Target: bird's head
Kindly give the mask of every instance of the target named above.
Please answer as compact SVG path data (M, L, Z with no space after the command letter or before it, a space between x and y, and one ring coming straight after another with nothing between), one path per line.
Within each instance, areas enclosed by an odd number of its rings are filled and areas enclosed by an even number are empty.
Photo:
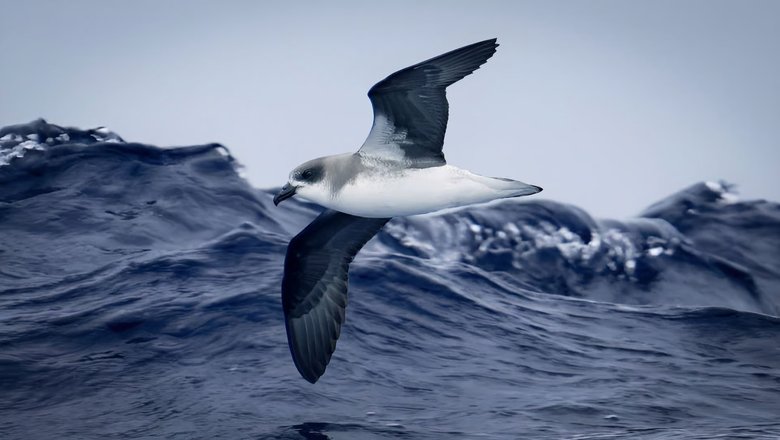
M277 205L283 201L297 194L301 195L302 197L312 199L314 195L322 192L324 183L325 171L323 159L321 158L309 161L297 167L290 172L288 183L283 186L280 191L273 199L274 204Z

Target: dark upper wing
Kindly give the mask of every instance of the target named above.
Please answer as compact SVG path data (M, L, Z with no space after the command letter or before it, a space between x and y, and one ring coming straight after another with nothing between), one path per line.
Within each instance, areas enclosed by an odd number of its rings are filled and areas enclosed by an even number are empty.
M389 218L363 218L327 209L300 233L291 240L286 254L282 287L282 300L289 346L297 369L308 382L315 383L324 372L334 350L345 318L349 264L362 247L382 228Z
M495 38L460 48L396 72L372 87L368 94L373 106L374 116L373 126L358 154L366 156L376 156L386 160L405 161L407 166L421 168L444 165L445 161L442 150L448 117L448 105L445 88L475 71L494 54L498 45Z

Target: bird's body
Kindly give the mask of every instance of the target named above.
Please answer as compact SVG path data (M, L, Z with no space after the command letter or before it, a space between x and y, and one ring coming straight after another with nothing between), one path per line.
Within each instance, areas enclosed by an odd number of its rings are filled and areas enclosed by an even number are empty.
M508 179L485 177L447 164L435 167L419 168L409 168L386 162L350 154L325 158L334 169L338 168L340 172L348 175L329 181L327 174L321 184L311 185L297 192L304 198L331 209L357 216L372 218L386 218L422 214L455 207L530 194L538 192L537 187Z
M274 199L275 205L296 194L328 208L290 242L286 255L282 285L282 300L289 346L297 369L304 378L313 383L323 374L334 350L345 318L349 264L362 247L393 217L428 213L443 209L538 193L542 188L511 179L484 177L447 164L442 151L449 110L445 89L475 70L492 56L498 46L493 39L469 45L398 71L373 86L368 93L374 112L374 123L366 140L358 152L324 157L306 162L292 171L288 182Z

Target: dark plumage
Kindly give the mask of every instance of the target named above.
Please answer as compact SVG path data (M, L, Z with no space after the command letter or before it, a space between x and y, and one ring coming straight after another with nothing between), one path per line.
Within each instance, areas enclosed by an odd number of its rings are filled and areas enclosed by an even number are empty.
M335 348L345 316L347 300L348 273L349 265L356 254L390 219L363 218L327 209L290 242L285 260L282 288L282 300L289 346L297 369L306 380L313 383L323 374Z
M448 104L445 91L447 87L475 71L494 54L498 45L495 38L463 47L406 68L392 74L372 87L368 93L374 112L374 122L367 139L358 154L382 155L381 149L389 145L401 147L405 159L412 161L412 167L422 168L446 164L442 149L448 118Z

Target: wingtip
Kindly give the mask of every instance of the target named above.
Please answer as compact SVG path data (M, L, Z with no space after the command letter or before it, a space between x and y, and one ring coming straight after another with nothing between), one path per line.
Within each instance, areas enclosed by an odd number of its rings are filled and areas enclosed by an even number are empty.
M294 351L291 345L291 351L294 364L297 370L302 377L311 384L315 384L324 373L325 371L325 367L322 368L321 371L315 371L320 369L315 367L309 362L301 362L301 361Z
M497 41L496 37L489 39L472 44L471 47L476 48L480 48L477 50L485 50L490 51L486 58L485 62L493 56L497 52L497 48L501 45Z
M296 368L301 376L309 383L314 384L317 382L324 372L324 370L319 374L307 368L300 364L297 358L293 354L294 365L295 363Z
M320 376L308 376L302 375L303 378L308 382L312 384L315 384L318 380Z
M479 42L481 43L476 43L478 44L493 45L495 49L496 48L501 45L497 42L497 37L494 37L489 39Z

